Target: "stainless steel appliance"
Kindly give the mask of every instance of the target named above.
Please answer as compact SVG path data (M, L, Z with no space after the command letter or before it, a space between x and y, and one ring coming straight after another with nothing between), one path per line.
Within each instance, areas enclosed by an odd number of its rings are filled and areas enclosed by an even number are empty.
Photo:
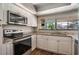
M26 55L30 55L31 53L31 36L23 38L20 40L15 40L14 43L14 55L21 55L25 54Z
M27 55L31 54L31 35L25 34L22 33L24 32L12 29L5 29L4 32L4 37L5 37L9 38L13 40L13 43L14 55L23 55L23 54Z
M27 17L25 17L23 16L18 13L11 11L7 11L7 23L10 24L22 25L26 25L27 23Z

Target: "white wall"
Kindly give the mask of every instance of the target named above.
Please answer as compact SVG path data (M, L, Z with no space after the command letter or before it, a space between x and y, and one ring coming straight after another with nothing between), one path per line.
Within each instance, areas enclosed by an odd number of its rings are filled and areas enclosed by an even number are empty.
M77 12L78 14L78 10L76 9L77 10L73 10L65 12L58 13L46 15L40 16L37 17L40 18L49 18L62 20L72 20L77 18L78 16Z

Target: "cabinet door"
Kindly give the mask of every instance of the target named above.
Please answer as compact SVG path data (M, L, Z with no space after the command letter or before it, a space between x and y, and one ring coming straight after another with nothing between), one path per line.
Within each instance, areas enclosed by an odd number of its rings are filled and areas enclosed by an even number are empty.
M36 35L32 35L32 52L36 47Z
M58 53L57 52L57 47L58 49L57 44L58 46L57 39L59 39L55 36L49 36L48 39L48 50L54 52Z
M2 55L2 45L0 43L0 55Z
M11 55L15 54L13 52L13 44L11 42L10 48L10 52L11 50L10 55Z
M36 16L30 13L26 13L28 14L27 18L28 16L28 26L37 27L37 20Z
M47 37L42 35L38 35L37 38L37 48L38 48L42 49L47 50Z
M60 39L58 43L59 43L58 46L58 52L64 54L71 54L72 52L72 48L71 44L72 44L71 42L71 38L67 37L60 37Z
M2 49L3 37L3 30L1 25L0 28L0 56L2 53Z
M8 3L4 3L0 4L0 21L1 19L0 23L3 24L7 24L7 13L8 7Z
M8 7L8 3L5 4L4 2L3 7L3 24L7 24L7 15Z
M30 18L31 26L33 27L37 27L37 19L35 15L31 14Z
M3 16L3 4L0 3L0 26L2 24Z
M13 53L13 44L10 42L8 42L6 46L7 51L7 55L12 55Z
M7 55L7 51L6 46L8 44L2 44L2 55Z

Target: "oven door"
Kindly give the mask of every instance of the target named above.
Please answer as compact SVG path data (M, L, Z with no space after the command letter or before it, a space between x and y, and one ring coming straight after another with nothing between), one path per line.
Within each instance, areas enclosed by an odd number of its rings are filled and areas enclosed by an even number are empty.
M27 54L30 51L31 54L31 37L25 40L24 40L14 43L14 55L21 55L26 53ZM27 52L27 53L26 52Z

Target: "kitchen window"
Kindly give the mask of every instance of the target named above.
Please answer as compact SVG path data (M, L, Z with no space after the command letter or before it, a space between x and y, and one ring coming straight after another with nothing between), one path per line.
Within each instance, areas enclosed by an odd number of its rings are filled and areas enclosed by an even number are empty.
M57 24L56 28L57 27L56 29L62 29L71 30L69 29L73 30L77 30L78 29L77 26L77 22L79 21L76 20L74 21L68 21L60 22L56 22Z
M68 22L68 29L75 29L73 30L78 29L77 27L77 22L79 21L70 21L72 22Z
M68 22L57 22L57 29L67 29L68 24L66 23Z
M77 22L78 24L78 20L65 20L61 19L63 20L55 19L49 19L51 18L43 20L42 19L41 25L43 28L43 29L56 30L77 30L78 29Z
M45 23L45 29L51 29L51 30L55 29L55 20L49 19L50 20L46 20Z

